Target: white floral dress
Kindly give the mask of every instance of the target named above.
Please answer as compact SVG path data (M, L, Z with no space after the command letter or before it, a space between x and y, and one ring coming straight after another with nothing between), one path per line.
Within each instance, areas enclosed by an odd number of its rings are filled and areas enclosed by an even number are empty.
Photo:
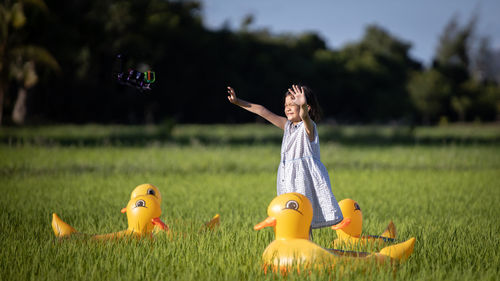
M319 139L315 122L314 124L314 141L310 141L302 121L296 125L287 120L284 130L281 152L281 161L278 169L277 184L277 194L280 195L285 193L294 192L300 193L304 195L311 201L313 208L313 218L311 228L319 228L334 225L342 221L343 217L340 208L336 199L332 192L328 173L325 167L320 160L320 152Z

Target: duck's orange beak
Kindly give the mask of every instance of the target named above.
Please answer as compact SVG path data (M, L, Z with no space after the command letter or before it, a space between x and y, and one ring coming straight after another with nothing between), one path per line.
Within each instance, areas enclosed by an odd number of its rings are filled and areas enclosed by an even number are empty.
M169 227L162 221L161 220L158 216L157 218L153 218L152 221L153 225L157 226L161 229L165 231L168 231L169 229Z
M127 211L126 207L121 209L121 213L126 213L126 209Z
M342 229L343 228L349 225L351 221L351 219L349 218L344 218L341 222L335 225L331 226L331 229L336 230Z
M272 217L268 217L263 221L254 226L254 230L259 230L263 228L272 226L276 226L276 218Z

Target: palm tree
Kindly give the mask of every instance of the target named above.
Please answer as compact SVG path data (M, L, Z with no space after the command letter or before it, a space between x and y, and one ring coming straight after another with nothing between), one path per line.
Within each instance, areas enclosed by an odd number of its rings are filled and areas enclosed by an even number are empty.
M13 119L14 123L23 124L26 113L26 108L27 90L35 85L38 81L35 66L38 63L58 72L60 68L55 58L43 47L26 44L20 41L16 35L26 23L26 17L24 11L24 5L32 5L46 12L49 11L43 0L7 0L0 4L0 126L2 122L5 95L9 93L8 89L11 80L16 79L20 85L13 112Z

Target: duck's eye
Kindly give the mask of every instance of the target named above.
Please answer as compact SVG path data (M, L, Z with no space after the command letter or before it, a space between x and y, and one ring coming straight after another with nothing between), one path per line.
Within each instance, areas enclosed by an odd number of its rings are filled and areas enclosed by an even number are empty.
M286 209L291 209L296 210L300 207L299 206L298 202L294 200L291 200L286 203Z
M146 207L146 204L144 200L138 200L135 205L135 207Z
M355 210L360 210L361 211L359 204L356 202L354 204Z
M155 196L156 194L154 190L152 189L148 189L147 192L148 195L152 195Z

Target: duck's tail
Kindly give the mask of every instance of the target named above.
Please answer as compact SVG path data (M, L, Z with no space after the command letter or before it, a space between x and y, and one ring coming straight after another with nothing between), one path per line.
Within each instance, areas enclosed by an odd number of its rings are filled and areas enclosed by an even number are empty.
M412 253L414 249L414 246L416 239L413 237L408 240L404 242L383 248L379 253L386 256L390 257L395 260L403 261L409 258L409 257Z
M75 229L68 224L63 221L62 220L56 213L53 213L52 224L52 228L54 232L57 237L65 237L77 232Z
M395 239L397 234L395 225L394 224L391 220L386 229L380 236L381 237Z

